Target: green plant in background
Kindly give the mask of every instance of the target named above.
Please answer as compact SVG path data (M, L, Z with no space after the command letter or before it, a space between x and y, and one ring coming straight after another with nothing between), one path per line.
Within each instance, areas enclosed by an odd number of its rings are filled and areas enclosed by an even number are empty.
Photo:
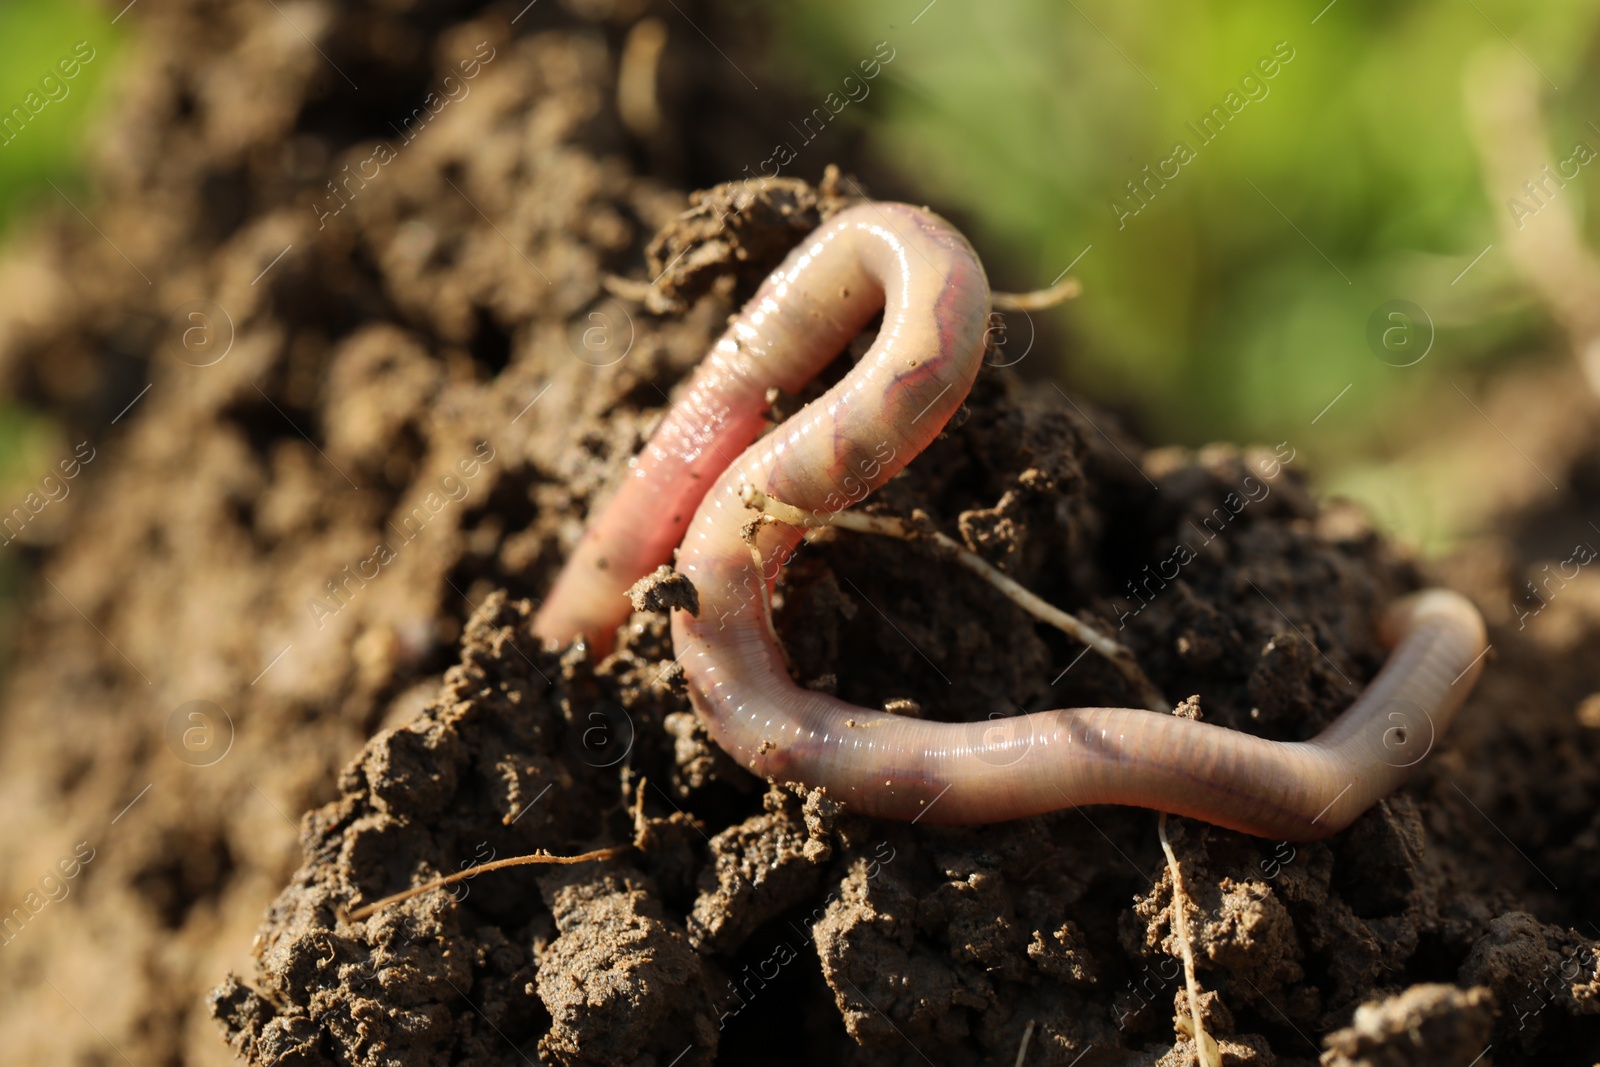
M0 227L9 229L30 199L50 189L46 182L76 171L81 166L86 128L110 68L118 33L105 7L54 0L8 0L0 6Z
M116 12L97 5L53 0L6 0L0 7L0 237L12 237L25 222L30 206L58 197L48 183L68 181L82 168L87 130L99 103L120 34L112 22ZM35 480L41 460L59 450L54 425L6 401L0 408L0 491L10 492Z
M1401 6L1366 0L1116 4L1103 0L1011 0L1003 5L917 0L886 5L814 0L773 10L785 45L773 63L823 90L879 41L890 41L898 56L850 118L866 125L866 150L912 186L970 219L1004 289L1048 284L1074 259L1086 293L1058 315L1071 340L1057 374L1096 397L1138 413L1150 439L1192 443L1215 438L1293 442L1328 480L1421 440L1460 399L1452 389L1535 348L1562 356L1546 319L1497 250L1500 206L1487 199L1463 110L1462 81L1476 53L1512 41L1547 82L1556 160L1600 109L1584 60L1597 44L1600 4L1577 0L1525 5L1506 0L1426 0ZM1435 327L1426 359L1402 367L1427 340L1427 323L1389 317L1393 300L1418 305ZM1597 179L1588 167L1562 195L1580 199ZM1383 496L1365 479L1362 496Z

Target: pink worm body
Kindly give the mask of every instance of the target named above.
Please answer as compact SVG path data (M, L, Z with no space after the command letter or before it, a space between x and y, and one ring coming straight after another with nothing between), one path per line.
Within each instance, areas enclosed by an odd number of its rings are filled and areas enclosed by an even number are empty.
M603 648L629 609L623 591L679 548L676 565L700 593L700 615L674 612L673 635L694 705L719 745L759 776L823 786L857 811L939 823L989 823L1077 805L1113 802L1155 808L1270 838L1309 840L1337 831L1405 780L1449 724L1480 671L1485 638L1481 617L1466 599L1442 589L1416 594L1391 607L1384 630L1395 651L1376 679L1335 723L1309 743L1274 742L1204 723L1138 709L1094 708L1045 711L975 723L926 722L869 710L794 685L773 639L763 598L804 531L784 523L765 525L756 536L760 567L742 533L752 514L739 495L745 483L820 517L859 502L928 446L963 400L982 360L991 296L982 266L964 238L936 215L905 205L869 202L840 213L797 248L735 319L641 456L623 488L586 535L535 621L535 633L553 644L581 637ZM871 349L841 382L758 442L768 386L796 390L833 358L881 306L884 323Z

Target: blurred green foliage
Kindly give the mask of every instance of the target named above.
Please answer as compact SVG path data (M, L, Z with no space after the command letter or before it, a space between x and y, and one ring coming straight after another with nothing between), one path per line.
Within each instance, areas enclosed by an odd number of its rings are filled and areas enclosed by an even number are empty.
M25 220L30 207L57 196L47 183L70 181L83 164L87 135L110 72L120 32L111 22L117 11L100 6L59 0L5 0L0 5L0 119L19 106L30 116L22 128L0 129L0 235L10 234ZM57 449L56 431L50 422L8 403L0 404L0 491L29 484ZM77 76L66 79L56 64L63 59L78 61ZM73 52L84 41L94 58L82 64L87 51ZM27 108L31 92L34 106L42 106L36 115Z
M1600 98L1594 73L1600 5L1593 0L1421 0L1400 4L1377 0L1211 0L1182 4L1104 0L1006 0L1002 3L903 0L887 5L813 0L769 9L783 23L772 63L824 95L882 40L897 51L865 99L840 117L865 125L868 151L930 202L962 214L1000 289L1047 286L1076 257L1085 295L1052 315L1070 340L1053 373L1099 399L1135 412L1150 440L1189 443L1215 439L1290 441L1326 475L1414 444L1459 397L1451 389L1532 350L1560 353L1560 341L1500 250L1498 210L1486 196L1463 105L1463 81L1479 51L1513 42L1544 80L1555 151L1581 136L1599 147ZM1380 304L1410 299L1429 313L1438 331L1428 359L1404 369L1377 359L1366 341L1368 320ZM1144 206L1128 189L1169 160L1182 141L1194 157L1145 187ZM1214 106L1242 102L1208 144L1197 127ZM1276 49L1293 56L1266 79L1256 64ZM1580 205L1600 172L1587 170L1567 192ZM795 173L812 177L823 161L801 159ZM1454 281L1491 242L1497 247Z
M46 183L74 172L82 163L87 125L111 67L119 32L110 22L116 13L98 5L57 0L7 0L0 4L0 118L23 105L30 92L45 105L19 132L0 134L0 228L8 227L42 191L54 195ZM71 79L63 78L56 64L63 58L73 59L78 42L86 42L94 57ZM55 79L46 90L40 82L49 75Z

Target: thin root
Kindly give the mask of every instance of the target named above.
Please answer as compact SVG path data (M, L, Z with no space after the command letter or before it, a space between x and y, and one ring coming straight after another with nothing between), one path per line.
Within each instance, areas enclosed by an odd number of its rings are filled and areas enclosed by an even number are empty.
M1057 306L1080 295L1083 287L1077 278L1072 276L1046 289L1021 293L991 292L991 302L994 309L1000 311L1027 311L1042 310Z
M1188 933L1186 916L1188 900L1183 884L1179 865L1167 834L1167 812L1161 812L1158 819L1158 835L1172 876L1174 931L1179 944L1183 961L1192 1028L1197 1060L1201 1067L1221 1067L1221 1054L1215 1040L1205 1031L1199 1007L1200 988L1196 974L1192 947Z
M1020 1044L1014 1067L1023 1067L1026 1057L1029 1044L1036 1027L1036 1020L1030 1019L1026 1025Z
M543 852L491 861L451 875L442 877L382 899L351 912L347 917L351 922L360 921L387 907L429 891L472 878L482 873L519 866L538 865L569 865L612 858L626 852L632 845L619 845L592 851L574 856L558 856Z
M1166 714L1172 708L1139 666L1131 650L1071 614L1048 603L985 560L942 532L923 528L905 519L846 510L825 516L808 514L748 484L741 487L741 499L747 506L786 524L813 530L829 526L910 541L929 541L964 567L983 578L1036 619L1057 628L1107 659L1134 687L1147 709Z
M624 42L617 78L617 103L619 116L630 132L647 141L658 140L663 131L664 123L657 90L660 61L667 42L667 29L659 18L646 18L636 23Z

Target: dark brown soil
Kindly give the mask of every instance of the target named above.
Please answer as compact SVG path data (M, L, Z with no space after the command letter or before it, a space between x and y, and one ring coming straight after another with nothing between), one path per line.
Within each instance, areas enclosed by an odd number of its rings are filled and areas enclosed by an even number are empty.
M0 270L16 297L0 309L0 378L11 393L53 412L93 452L70 499L15 542L31 587L0 724L0 885L22 917L0 942L0 1044L17 1062L331 1064L978 1064L1149 1064L1195 1063L1155 815L1132 809L1074 810L990 828L942 828L864 820L815 792L758 783L706 742L676 681L664 615L638 613L605 662L538 650L525 628L537 597L681 379L759 276L854 187L787 182L685 195L699 174L730 175L759 119L695 24L726 44L749 30L701 6L570 0L559 6L362 3L295 6L296 20L327 20L322 57L268 5L143 0L143 38L84 201L103 237L63 207ZM1519 631L1510 591L1600 518L1599 444L1584 434L1562 493L1443 569L1490 609L1495 659L1462 719L1405 790L1326 843L1287 846L1174 819L1208 1027L1231 1064L1590 1064L1600 1061L1600 805L1600 598L1584 580ZM1085 400L987 368L950 431L874 500L896 515L919 509L1050 601L1118 628L1169 697L1196 696L1207 720L1277 738L1305 738L1336 715L1381 662L1376 613L1424 577L1348 507L1319 510L1304 489L1294 441L1253 449L1146 450ZM949 719L1133 699L1114 670L920 547L842 534L800 552L780 585L779 630L801 682L865 704ZM565 855L630 841L637 847L608 862L490 872L349 922L349 911L426 879L541 848ZM619 64L643 62L651 17L667 29L655 127L616 105ZM477 73L411 143L389 130L476 58ZM325 184L373 159L376 138L395 146L375 176L332 199ZM192 300L232 337L225 358L193 331ZM1150 577L1181 541L1199 554L1174 580Z

